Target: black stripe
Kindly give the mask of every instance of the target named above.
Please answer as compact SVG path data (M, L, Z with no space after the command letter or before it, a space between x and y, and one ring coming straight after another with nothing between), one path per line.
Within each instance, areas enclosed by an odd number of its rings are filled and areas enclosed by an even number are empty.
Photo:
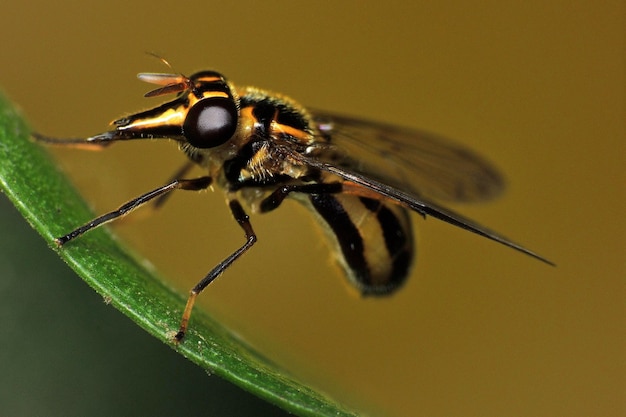
M264 100L259 102L255 105L252 110L252 115L256 118L255 129L255 134L256 134L262 137L267 138L269 133L271 124L273 120L276 110L275 106L271 104L268 100Z
M326 222L336 237L345 261L354 273L356 279L366 285L370 284L370 274L364 254L364 243L358 229L353 223L344 208L335 197L329 194L314 194L310 196L310 200L314 208Z
M410 268L413 262L414 257L414 253L412 251L412 247L409 247L397 254L393 260L393 264L390 282L391 286L390 288L394 289L401 285L408 277Z
M227 84L223 82L207 82L200 85L200 86L196 87L195 91L200 95L206 92L221 92L227 94L228 98L232 98L232 94Z
M279 124L292 127L296 129L301 130L306 132L310 132L310 127L307 121L300 112L290 107L283 105L277 106L278 114L276 120Z
M364 197L360 197L360 202L370 211L376 214L378 220L382 230L387 250L392 257L406 246L407 238L401 224L394 212L384 205L378 200Z
M392 263L392 268L387 285L391 288L395 288L399 285L406 279L413 260L413 249L410 243L411 237L407 233L402 223L396 214L378 200L362 197L361 196L360 201L366 208L377 215L377 219L381 226L386 248Z
M389 253L392 257L405 248L407 242L407 238L405 231L396 215L387 207L382 204L379 210L377 216L382 228L386 247Z
M378 200L364 197L360 197L359 199L364 206L370 211L374 213L376 213L379 209L382 203Z
M412 246L409 244L411 237L406 235L406 231L396 214L385 205L382 205L378 212L377 218L381 225L383 232L386 247L392 261L392 270L389 279L389 284L393 284L394 287L402 283L408 276L408 272L413 259Z
M408 238L402 225L395 213L379 201L371 198L361 197L360 200L363 205L370 211L376 214L382 230L387 250L391 257L393 257L406 247Z

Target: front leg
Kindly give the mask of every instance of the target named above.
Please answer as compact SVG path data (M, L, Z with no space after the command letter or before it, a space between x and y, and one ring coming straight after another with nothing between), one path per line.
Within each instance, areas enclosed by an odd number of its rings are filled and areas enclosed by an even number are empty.
M66 235L55 239L55 242L59 247L89 231L112 221L125 216L134 210L152 200L162 198L172 191L177 189L197 191L208 188L212 182L211 177L201 177L193 179L180 179L174 180L163 186L142 195L126 203L115 210L100 216L74 230Z
M188 324L195 301L198 295L226 269L237 259L252 247L257 240L256 234L254 232L248 216L243 209L241 205L237 200L232 199L229 204L233 217L244 231L246 241L242 246L232 253L215 267L200 281L191 289L182 317L179 330L174 337L176 342L182 341L188 328Z

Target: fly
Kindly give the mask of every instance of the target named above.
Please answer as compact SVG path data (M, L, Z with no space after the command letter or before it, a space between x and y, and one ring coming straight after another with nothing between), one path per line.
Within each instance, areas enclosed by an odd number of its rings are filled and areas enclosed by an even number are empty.
M51 144L81 147L104 147L114 142L145 139L169 139L175 141L189 160L170 182L136 198L54 240L61 247L86 232L121 217L151 201L160 206L172 190L203 190L215 184L225 191L231 213L245 234L245 242L216 266L190 290L175 341L183 341L196 298L207 286L256 243L257 239L244 205L253 212L264 213L277 209L288 196L300 201L313 212L328 234L338 261L352 284L364 295L385 295L397 290L408 276L414 259L415 245L408 212L434 217L492 240L551 265L550 261L497 233L439 205L436 201L480 201L496 196L503 187L501 177L491 165L471 151L430 134L304 108L288 97L252 87L237 87L215 71L201 71L189 77L179 74L139 73L138 79L160 86L147 93L146 97L176 94L174 99L151 109L112 121L114 129L91 137L79 139L61 139L35 134L37 140ZM188 179L182 178L194 164L201 166L208 175Z

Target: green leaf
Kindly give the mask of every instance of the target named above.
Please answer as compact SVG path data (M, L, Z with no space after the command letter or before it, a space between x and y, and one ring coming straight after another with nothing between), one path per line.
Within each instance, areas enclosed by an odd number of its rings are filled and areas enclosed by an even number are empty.
M34 229L38 231L50 245L84 280L116 308L129 317L145 330L212 374L217 374L264 399L300 416L352 416L356 415L320 393L294 380L237 338L229 331L200 309L194 311L192 325L183 343L176 345L170 339L178 327L185 297L167 287L159 277L152 274L103 227L83 236L71 245L58 249L53 242L54 237L64 234L94 217L80 196L60 173L43 148L29 139L29 130L5 98L0 94L0 182L2 189Z

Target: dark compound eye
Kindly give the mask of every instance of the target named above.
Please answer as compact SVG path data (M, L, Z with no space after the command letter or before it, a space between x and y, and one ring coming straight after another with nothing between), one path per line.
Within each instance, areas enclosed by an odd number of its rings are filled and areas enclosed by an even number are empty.
M183 125L183 133L189 144L197 148L211 148L221 145L230 139L234 134L236 130L238 121L238 114L236 106L232 99L222 98L207 98L197 102L189 111Z

